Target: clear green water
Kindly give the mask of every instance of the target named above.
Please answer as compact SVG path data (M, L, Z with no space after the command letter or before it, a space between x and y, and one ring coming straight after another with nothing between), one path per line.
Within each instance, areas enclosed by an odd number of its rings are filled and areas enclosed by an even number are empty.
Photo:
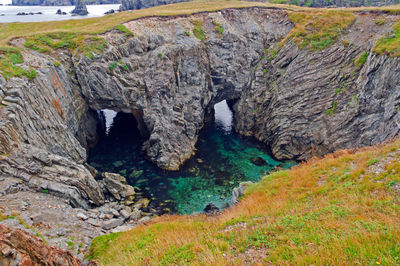
M230 201L233 188L243 181L258 181L276 167L288 168L292 166L294 162L281 162L274 160L260 144L253 140L242 137L232 132L230 123L232 119L227 106L221 110L216 110L216 121L208 124L200 133L198 142L196 155L185 163L180 171L163 171L147 160L141 149L144 140L138 131L136 122L132 115L118 113L107 135L104 133L99 142L91 151L89 157L89 163L100 171L115 172L125 176L130 184L140 189L142 196L151 200L147 211L154 212L160 214L168 212L184 214L189 214L202 211L207 204L212 203L220 208L226 207ZM261 166L256 165L249 159L259 157L265 160L266 164Z

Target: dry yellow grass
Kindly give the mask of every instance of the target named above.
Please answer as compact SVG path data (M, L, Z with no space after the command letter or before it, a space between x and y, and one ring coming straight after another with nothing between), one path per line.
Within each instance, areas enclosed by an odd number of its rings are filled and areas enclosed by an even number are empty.
M374 264L391 265L400 263L400 218L399 211L400 179L400 140L391 144L368 148L358 151L340 151L321 159L313 159L290 170L277 172L265 177L261 182L248 189L247 194L235 207L226 210L218 217L194 216L165 216L155 219L151 224L138 227L128 232L103 236L94 240L91 249L91 257L102 265L180 265L184 264L199 265L217 265L246 264L257 261L262 263L287 264L347 265L352 264L370 265Z

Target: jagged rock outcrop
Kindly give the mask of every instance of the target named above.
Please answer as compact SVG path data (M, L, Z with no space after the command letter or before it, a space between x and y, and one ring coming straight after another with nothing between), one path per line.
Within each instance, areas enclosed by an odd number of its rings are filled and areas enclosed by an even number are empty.
M71 14L75 14L77 15L84 16L88 14L87 8L85 3L84 0L76 0L75 8L71 11Z
M60 265L77 266L82 265L81 261L73 257L71 253L55 247L49 247L40 239L20 229L15 229L0 225L0 265Z

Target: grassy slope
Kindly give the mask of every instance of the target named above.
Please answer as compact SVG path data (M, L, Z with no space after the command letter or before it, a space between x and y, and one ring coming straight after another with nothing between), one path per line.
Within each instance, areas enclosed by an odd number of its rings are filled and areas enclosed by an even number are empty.
M8 41L15 37L28 36L33 34L55 32L65 31L79 33L100 33L108 30L118 24L143 17L154 16L164 16L183 15L206 11L214 11L232 7L239 8L255 6L266 6L266 3L232 1L195 1L169 5L159 6L151 8L118 13L95 18L46 22L26 23L0 23L0 45L6 45Z
M217 217L195 216L166 216L157 218L148 226L140 226L128 232L102 236L95 239L91 247L91 256L102 265L204 264L209 265L242 264L251 262L247 257L252 257L276 264L331 264L392 265L400 263L400 219L399 210L400 178L400 140L388 145L363 149L358 152L340 151L321 159L313 159L290 170L272 173L249 189L246 195L237 206L227 210Z

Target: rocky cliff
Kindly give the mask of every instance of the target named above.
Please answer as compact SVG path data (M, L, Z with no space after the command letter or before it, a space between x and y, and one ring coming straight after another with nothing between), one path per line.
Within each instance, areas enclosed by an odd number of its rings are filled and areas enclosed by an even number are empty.
M96 138L96 110L106 108L134 114L146 139L144 147L149 159L163 169L175 170L194 153L197 136L207 118L212 114L214 104L225 99L234 104L235 129L241 134L255 137L266 145L278 159L307 159L314 155L322 155L337 149L372 145L398 136L400 127L399 107L400 103L400 59L373 54L372 48L378 38L391 33L397 16L389 14L360 13L335 42L321 50L302 48L292 39L281 42L294 28L286 10L256 7L244 9L228 9L217 12L200 13L189 16L143 18L126 23L123 31L114 29L101 35L109 46L103 53L94 55L71 54L68 50L57 50L48 55L24 48L25 65L36 68L39 75L34 79L20 78L2 79L0 84L1 114L0 176L20 179L33 190L44 191L66 198L75 206L86 208L103 204L108 190L94 179L93 170L85 166L87 152ZM23 47L23 39L13 40L14 45ZM385 24L376 23L384 17ZM55 57L62 63L54 64ZM365 59L359 64L360 55Z

